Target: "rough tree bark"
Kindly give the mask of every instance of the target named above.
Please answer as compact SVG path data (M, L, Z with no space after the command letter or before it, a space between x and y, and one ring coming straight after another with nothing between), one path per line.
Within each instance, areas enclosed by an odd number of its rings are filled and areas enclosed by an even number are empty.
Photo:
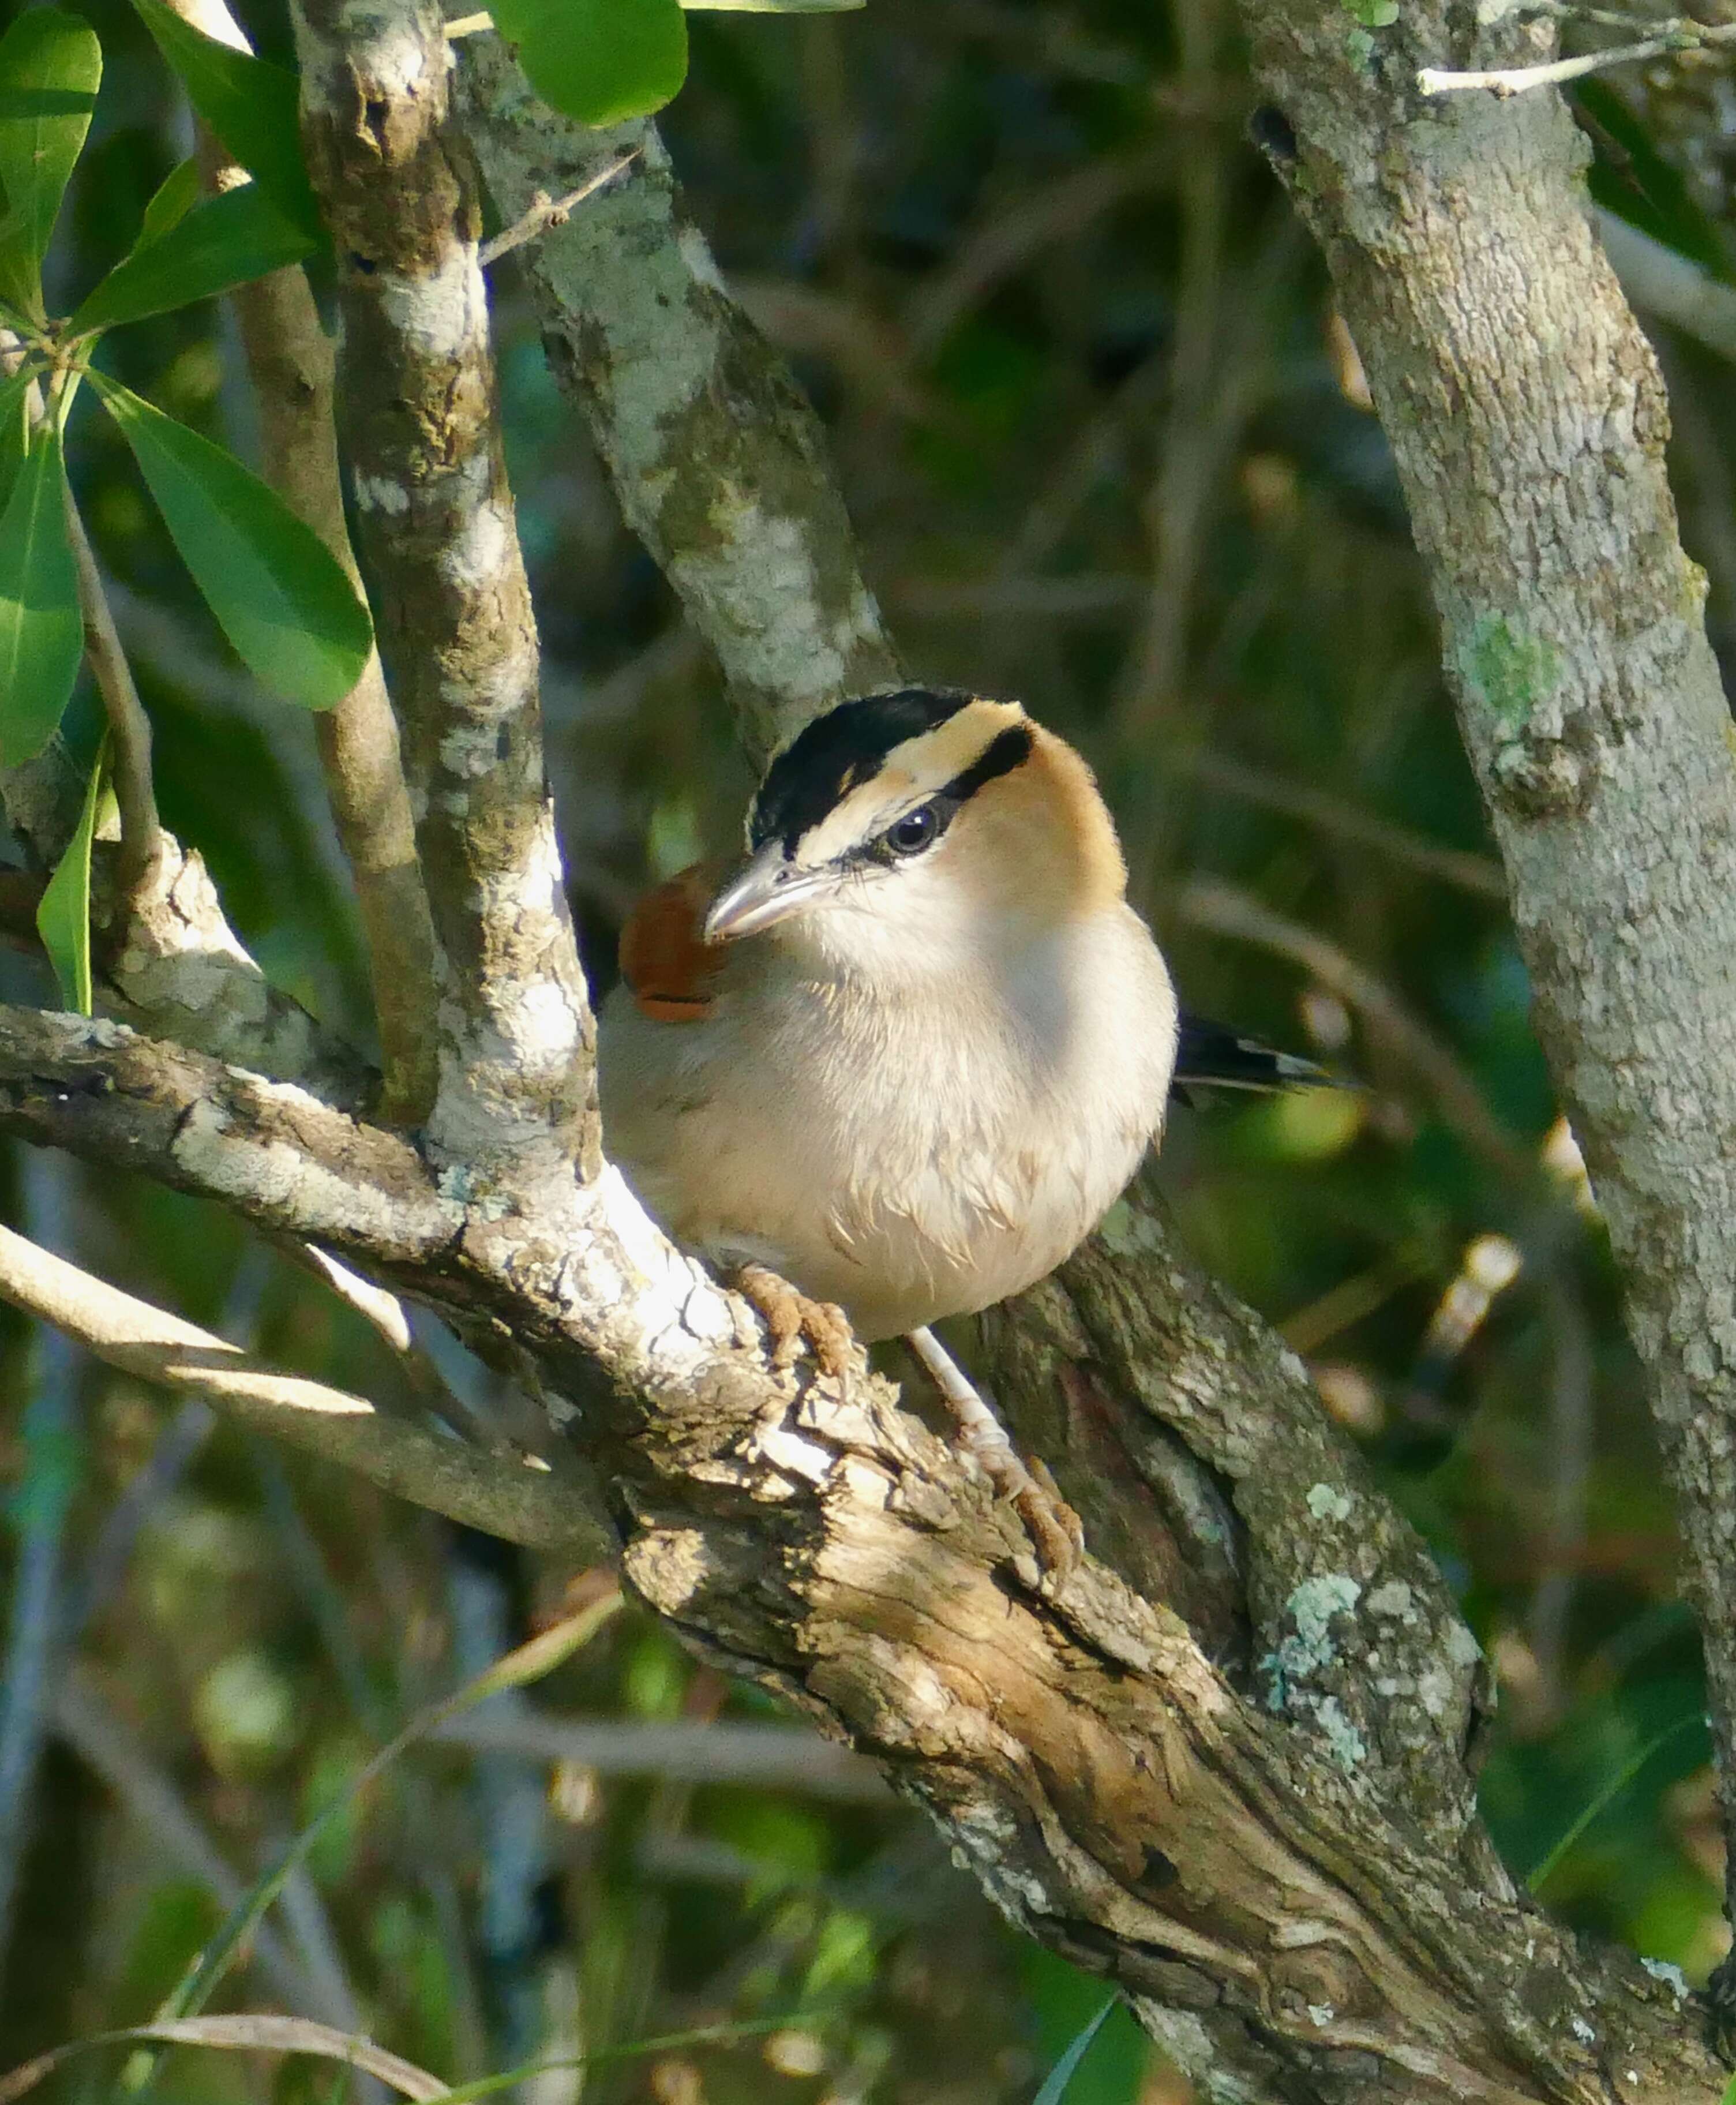
M427 1301L527 1376L591 1467L631 1583L694 1645L872 1753L1013 1920L1120 1986L1210 2100L1360 2105L1394 2099L1710 2103L1722 2079L1683 1994L1620 1951L1586 1950L1515 1893L1475 1821L1470 1766L1483 1693L1479 1660L1437 1571L1319 1409L1299 1361L1177 1253L1159 1208L1134 1193L1090 1246L997 1325L1004 1398L1084 1508L1096 1559L1063 1584L1043 1575L973 1468L922 1429L863 1364L841 1381L770 1365L756 1318L657 1233L604 1162L589 1070L590 1020L562 906L538 766L532 629L500 459L468 152L449 105L446 40L427 0L297 0L310 157L337 238L360 507L442 957L440 1102L425 1142L364 1121L351 1102L110 1024L0 1010L0 1129L144 1171ZM1649 361L1586 230L1573 137L1557 108L1425 107L1408 69L1460 53L1426 10L1380 48L1328 0L1250 6L1287 172L1328 244L1412 490L1563 1081L1610 1207L1689 1493L1720 1451L1681 1424L1689 1407L1718 1410L1736 1209L1718 1153L1733 1084L1713 1048L1729 996L1724 722L1657 457L1662 410ZM652 152L614 225L635 266L583 272L585 231L551 230L532 278L555 362L587 401L623 494L730 672L756 748L851 684L892 670L813 431L681 220ZM538 183L558 195L600 150L538 110L498 51L472 76L468 121L507 216L524 208L510 139L537 132ZM56 1276L57 1320L114 1350L191 1342ZM383 1419L370 1428L368 1466L435 1504L440 1492ZM0 1245L0 1292L47 1307L44 1274ZM634 302L680 276L654 333ZM1730 1629L1702 1572L1713 1648Z
M1647 1370L1687 1550L1686 1578L1704 1630L1728 1839L1736 1837L1736 777L1729 709L1702 619L1704 579L1682 552L1664 466L1668 410L1655 358L1623 301L1589 220L1581 175L1589 154L1557 93L1422 98L1413 82L1421 66L1520 64L1539 56L1533 33L1513 28L1470 50L1453 38L1461 10L1408 7L1393 27L1354 44L1337 7L1247 2L1262 87L1279 116L1273 158L1323 245L1391 444L1443 623L1445 664L1509 881L1515 928L1532 977L1537 1026L1605 1215L1622 1275L1629 1330Z

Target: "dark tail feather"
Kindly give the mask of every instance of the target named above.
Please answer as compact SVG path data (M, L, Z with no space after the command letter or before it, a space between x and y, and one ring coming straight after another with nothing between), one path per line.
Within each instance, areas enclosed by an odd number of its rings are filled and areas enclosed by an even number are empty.
M1186 1101L1186 1092L1192 1088L1231 1088L1269 1092L1294 1086L1339 1086L1338 1079L1313 1062L1238 1035L1225 1026L1184 1011L1180 1017L1178 1050L1171 1092Z

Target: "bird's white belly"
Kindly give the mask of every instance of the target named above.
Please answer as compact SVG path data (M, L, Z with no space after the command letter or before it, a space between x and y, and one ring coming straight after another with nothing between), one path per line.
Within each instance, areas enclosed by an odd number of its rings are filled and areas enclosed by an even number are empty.
M1046 985L1037 1022L1012 1032L1003 1017L974 1013L960 997L928 1013L908 1001L875 1002L797 982L777 990L771 1030L762 989L750 1020L725 993L707 1021L675 1026L649 1021L620 993L605 1004L599 1052L605 1146L668 1233L718 1263L762 1261L814 1298L839 1302L863 1338L874 1339L993 1304L1047 1275L1084 1238L1127 1183L1161 1121L1173 1051L1174 1010L1166 975L1144 929L1127 914L1137 952L1087 961L1075 983Z

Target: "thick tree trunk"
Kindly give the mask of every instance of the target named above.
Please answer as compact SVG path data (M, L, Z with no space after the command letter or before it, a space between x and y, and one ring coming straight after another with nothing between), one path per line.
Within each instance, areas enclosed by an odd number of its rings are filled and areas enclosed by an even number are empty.
M1556 92L1421 96L1418 67L1510 64L1539 56L1529 34L1467 51L1448 33L1463 10L1406 7L1390 29L1353 36L1337 0L1246 0L1262 89L1273 105L1261 136L1322 245L1393 449L1443 623L1445 659L1470 753L1506 866L1540 1036L1606 1217L1677 1497L1690 1593L1702 1615L1729 1835L1736 1756L1736 775L1729 713L1702 619L1704 579L1682 552L1664 462L1668 413L1658 364L1596 241L1582 179L1588 151Z

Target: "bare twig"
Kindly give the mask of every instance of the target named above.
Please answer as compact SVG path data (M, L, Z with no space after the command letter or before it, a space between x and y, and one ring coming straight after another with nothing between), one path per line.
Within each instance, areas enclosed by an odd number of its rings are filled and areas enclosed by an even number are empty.
M908 355L918 364L930 359L966 315L983 303L997 284L1021 269L1049 244L1078 239L1095 219L1161 184L1173 172L1177 150L1173 137L1165 136L1157 148L1145 143L1124 154L1091 158L1061 179L1043 182L1009 204L1003 203L963 238L943 271L922 281L904 317Z
M1242 890L1217 880L1201 879L1187 886L1178 905L1181 918L1190 924L1250 941L1292 959L1362 1017L1372 1031L1387 1041L1428 1084L1444 1112L1468 1142L1515 1182L1525 1182L1534 1175L1534 1164L1523 1144L1491 1113L1479 1091L1448 1048L1422 1027L1380 980L1325 937L1277 914Z
M112 744L113 780L121 822L121 852L118 874L123 896L129 898L149 878L161 849L161 834L151 773L151 731L118 633L95 556L75 503L69 489L66 499L68 530L75 562L87 659L106 713Z
M1601 244L1630 301L1636 306L1684 331L1725 360L1736 360L1736 288L1604 208L1594 208Z
M557 1716L524 1705L511 1713L490 1706L453 1720L432 1736L460 1745L513 1751L549 1763L575 1763L603 1775L655 1775L685 1783L748 1785L770 1790L793 1789L823 1797L883 1804L888 1794L881 1775L865 1759L801 1727L747 1721L703 1722L678 1719L647 1723Z
M556 200L538 191L526 212L515 223L480 246L478 261L484 270L505 255L552 227L565 225L575 208L626 169L643 150L636 145L611 164Z
M1176 771L1251 804L1295 817L1322 832L1367 846L1424 874L1493 901L1505 902L1506 886L1498 864L1491 857L1448 847L1382 819L1344 798L1289 780L1205 747L1177 754L1173 762Z
M413 1343L408 1314L398 1297L369 1280L315 1245L304 1245L304 1255L309 1265L328 1287L366 1321L392 1351L401 1356L410 1353Z
M1449 69L1421 68L1415 74L1418 91L1427 96L1484 89L1505 97L1565 83L1618 66L1725 44L1736 38L1736 24L1703 25L1689 18L1677 18L1665 25L1662 32L1631 43L1531 65L1461 71Z
M196 1395L252 1428L355 1470L385 1489L507 1539L591 1555L603 1546L595 1530L548 1473L531 1467L516 1468L381 1415L371 1402L324 1384L264 1368L236 1347L94 1278L0 1227L0 1297L60 1329L100 1357L141 1379Z

